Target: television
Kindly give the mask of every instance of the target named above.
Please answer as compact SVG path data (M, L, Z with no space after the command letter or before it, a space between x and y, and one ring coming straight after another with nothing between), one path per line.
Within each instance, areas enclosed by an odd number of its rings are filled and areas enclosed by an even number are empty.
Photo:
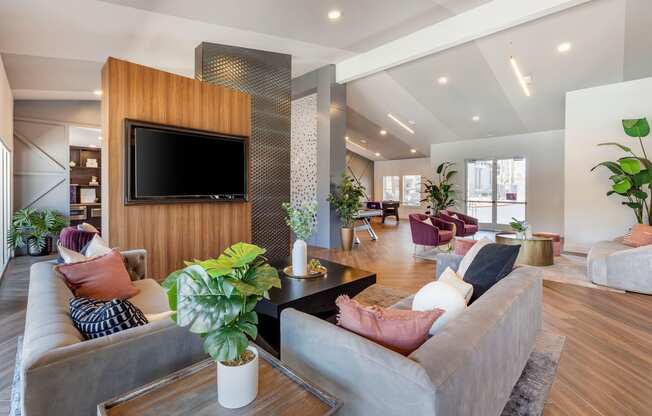
M125 119L125 204L200 202L243 201L247 200L248 189L248 145L246 137L229 135L127 119Z

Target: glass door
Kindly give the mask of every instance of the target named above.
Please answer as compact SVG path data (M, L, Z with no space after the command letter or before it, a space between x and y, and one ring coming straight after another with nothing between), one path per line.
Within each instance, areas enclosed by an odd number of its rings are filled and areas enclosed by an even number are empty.
M481 227L492 229L505 229L513 218L524 221L526 214L526 160L522 158L507 158L503 159L469 160L466 163L466 210L468 215L478 218Z
M0 277L5 266L9 261L11 252L7 246L8 230L10 225L11 213L10 186L11 188L11 154L0 140Z

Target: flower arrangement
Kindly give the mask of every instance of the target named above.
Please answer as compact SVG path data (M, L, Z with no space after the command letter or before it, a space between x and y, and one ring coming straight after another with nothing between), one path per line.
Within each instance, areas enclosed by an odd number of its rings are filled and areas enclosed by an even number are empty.
M297 239L306 241L311 237L317 224L316 215L318 205L316 201L305 203L300 206L294 206L288 202L281 204L286 213L286 222Z

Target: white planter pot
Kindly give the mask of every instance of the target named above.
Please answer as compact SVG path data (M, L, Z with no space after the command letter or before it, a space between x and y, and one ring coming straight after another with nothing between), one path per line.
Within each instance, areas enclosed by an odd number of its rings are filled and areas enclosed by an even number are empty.
M292 256L292 273L297 276L304 276L308 274L307 265L307 245L305 241L298 239L293 243Z
M259 357L257 349L251 345L247 349L253 352L255 356L253 360L243 365L234 367L230 366L226 366L217 361L218 397L218 401L220 405L226 408L233 409L244 407L250 403L256 398L258 391Z

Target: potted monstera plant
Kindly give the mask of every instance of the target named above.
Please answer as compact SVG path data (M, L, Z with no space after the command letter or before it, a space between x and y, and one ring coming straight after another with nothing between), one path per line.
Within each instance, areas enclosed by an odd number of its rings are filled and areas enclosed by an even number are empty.
M60 232L68 223L66 217L59 213L49 209L37 210L30 208L26 208L16 211L13 215L8 235L8 246L13 249L18 249L27 246L29 255L34 256L42 256L50 253L52 246L52 239L58 237Z
M258 391L258 350L248 341L256 339L258 318L254 308L260 299L267 296L270 289L281 285L277 270L269 264L264 256L266 250L255 245L241 242L228 248L217 259L186 261L186 267L169 274L163 285L167 290L170 307L175 313L172 318L179 326L186 327L203 338L204 350L217 362L218 384L218 401L224 408L239 408L245 406L254 400Z

